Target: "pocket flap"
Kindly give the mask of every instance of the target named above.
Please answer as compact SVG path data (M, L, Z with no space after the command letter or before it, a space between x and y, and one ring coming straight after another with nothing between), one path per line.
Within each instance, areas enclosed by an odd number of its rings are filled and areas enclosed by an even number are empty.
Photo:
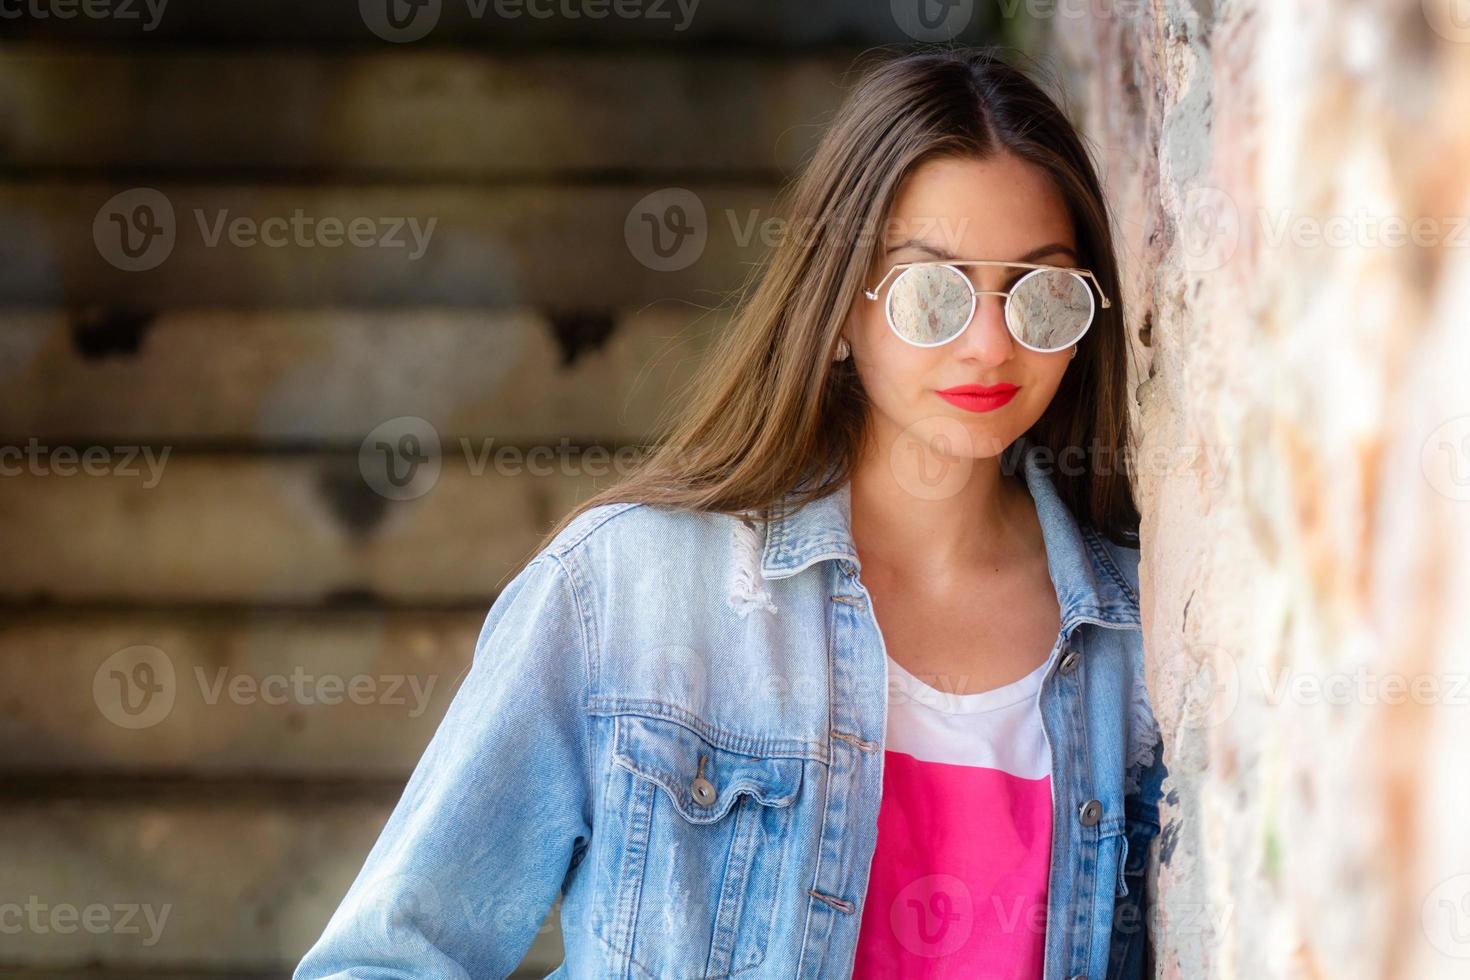
M615 717L613 754L616 764L662 787L680 814L693 823L709 823L719 820L730 808L738 795L745 793L764 805L783 807L793 803L800 789L804 759L797 757L757 757L719 748L688 727L668 719L626 714ZM704 804L695 799L694 783L701 774L713 791L713 798Z
M1115 897L1122 897L1131 893L1125 878L1130 877L1138 878L1145 872L1151 843L1158 832L1158 828L1146 822L1129 820L1126 825L1125 832L1121 835L1117 882Z
M1129 820L1127 824L1125 840L1127 844L1126 859L1123 863L1125 873L1131 875L1141 875L1145 870L1151 845L1160 830L1157 826L1145 822Z

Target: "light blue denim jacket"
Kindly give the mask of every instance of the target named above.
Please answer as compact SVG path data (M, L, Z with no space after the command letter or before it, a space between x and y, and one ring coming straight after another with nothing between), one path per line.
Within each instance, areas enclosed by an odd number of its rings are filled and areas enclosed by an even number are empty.
M850 533L849 486L770 523L628 503L599 506L580 515L508 584L489 612L467 675L358 877L295 977L502 978L517 968L558 894L566 960L550 976L576 978L833 978L850 977L877 829L888 690L885 652ZM1143 684L1136 551L1116 545L1075 521L1051 483L1045 450L1022 440L1024 478L1036 504L1062 617L1040 702L1053 760L1054 827L1045 940L1045 978L1142 977L1145 928L1139 905L1148 844L1158 831L1161 765L1157 731Z

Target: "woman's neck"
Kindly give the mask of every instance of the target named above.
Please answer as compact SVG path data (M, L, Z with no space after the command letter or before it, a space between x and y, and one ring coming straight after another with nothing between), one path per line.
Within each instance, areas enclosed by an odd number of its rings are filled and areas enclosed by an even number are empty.
M854 468L850 490L853 539L864 564L876 563L903 576L948 576L987 567L999 567L1035 557L1039 548L1044 550L1034 504L1022 479L1003 470L1000 456L977 458L940 457L916 446L907 451L892 452L892 443L867 454Z

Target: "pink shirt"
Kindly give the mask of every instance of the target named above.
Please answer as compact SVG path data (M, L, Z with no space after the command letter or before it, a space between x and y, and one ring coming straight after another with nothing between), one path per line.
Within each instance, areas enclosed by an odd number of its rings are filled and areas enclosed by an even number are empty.
M861 920L854 979L965 978L971 980L1041 978L1043 964L1047 886L1051 845L1051 756L1040 718L1039 693L1050 660L1018 681L985 692L951 695L919 680L889 657L888 718L877 839Z

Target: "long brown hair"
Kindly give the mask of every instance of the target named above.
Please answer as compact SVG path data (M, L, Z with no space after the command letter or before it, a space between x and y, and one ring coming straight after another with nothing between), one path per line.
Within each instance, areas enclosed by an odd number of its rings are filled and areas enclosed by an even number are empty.
M888 56L867 70L840 108L808 164L778 196L778 209L799 232L782 238L740 293L728 327L713 345L687 405L674 413L667 433L621 482L592 496L568 514L545 536L543 548L579 513L602 504L629 501L718 513L773 512L789 492L798 506L838 490L859 458L868 404L851 358L833 363L835 343L882 244L874 232L885 224L897 187L918 164L936 156L990 157L1006 150L1039 167L1054 180L1075 225L1080 265L1091 269L1113 306L1097 310L1097 320L1080 345L1051 404L1026 435L1062 461L1062 449L1079 446L1085 461L1098 454L1112 465L1057 466L1052 481L1075 517L1119 543L1132 545L1139 521L1123 462L1128 438L1126 337L1107 207L1093 165L1067 117L1037 84L990 49L943 49Z

